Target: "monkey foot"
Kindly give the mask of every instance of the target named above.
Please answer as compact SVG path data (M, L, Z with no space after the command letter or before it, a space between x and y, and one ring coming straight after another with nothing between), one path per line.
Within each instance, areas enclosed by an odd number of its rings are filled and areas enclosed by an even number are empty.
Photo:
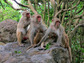
M24 44L19 44L20 47L24 47Z
M47 50L44 48L40 48L37 50Z

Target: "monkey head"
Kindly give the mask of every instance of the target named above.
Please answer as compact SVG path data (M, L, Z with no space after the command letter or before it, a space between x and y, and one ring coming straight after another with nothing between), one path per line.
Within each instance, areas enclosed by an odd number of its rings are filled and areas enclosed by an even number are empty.
M21 14L25 17L30 18L31 16L30 17L30 12L29 11L25 11Z
M39 22L37 23L41 22L41 16L37 14L34 14L36 15L32 15L34 16L32 17L34 22Z
M55 27L58 28L59 28L60 24L60 19L56 18L52 19L52 21L53 22Z

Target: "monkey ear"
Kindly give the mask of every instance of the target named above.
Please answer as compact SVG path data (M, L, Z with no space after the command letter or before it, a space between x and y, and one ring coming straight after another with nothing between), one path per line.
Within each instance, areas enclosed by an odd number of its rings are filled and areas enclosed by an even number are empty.
M52 18L52 23L54 21Z

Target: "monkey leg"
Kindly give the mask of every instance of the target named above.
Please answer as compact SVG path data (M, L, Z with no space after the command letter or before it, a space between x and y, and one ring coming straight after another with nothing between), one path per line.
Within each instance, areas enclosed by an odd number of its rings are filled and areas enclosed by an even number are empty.
M38 32L34 38L34 44L38 44L40 41L43 35L43 33Z
M41 44L41 48L45 49L45 46L44 48L45 44L43 41Z
M36 36L34 38L34 44L37 44L39 40L40 39L38 39L40 34L38 33L40 32L36 33Z
M21 43L23 38L22 36L22 32L17 32L17 37L18 45L21 46L25 46Z

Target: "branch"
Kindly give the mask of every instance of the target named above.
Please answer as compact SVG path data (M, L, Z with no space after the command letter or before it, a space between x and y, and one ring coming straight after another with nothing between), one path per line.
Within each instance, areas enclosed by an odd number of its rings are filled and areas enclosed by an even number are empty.
M36 11L32 5L30 0L28 0L29 8L36 14L38 14L38 12Z
M50 0L51 4L53 7L54 9L55 4L55 0Z
M8 4L15 10L26 10L21 8L18 9L14 8L11 3L10 3L6 0L3 1Z
M50 20L49 9L49 0L48 1L48 22L47 20L48 27L50 25L49 20Z
M41 9L43 8L40 7L41 5L39 3L33 3L36 4L39 6L40 9L40 10L45 11ZM41 4L42 4L42 3L41 2Z
M84 22L82 20L78 25L77 24L72 32L71 30L70 37L71 38L72 38L79 27L84 27Z
M77 12L76 13L76 14L80 13L84 8L84 6Z
M14 1L19 5L23 7L25 7L30 8L35 14L39 14L37 12L33 7L30 0L28 0L28 4L30 5L24 5L20 3L19 4L16 0L12 0Z
M0 1L2 8L5 9L1 1Z
M74 4L75 0L73 0L72 4Z
M44 5L43 17L43 21L45 21L45 17L46 5L46 1L45 0L43 1Z
M19 5L23 7L28 7L28 5L24 5L20 3L19 4L16 0L12 0L15 2Z
M77 4L73 7L68 9L62 9L58 12L55 14L55 17L59 16L57 15L60 14L62 12L69 11L75 8L76 6L77 8L77 6L80 2L80 0L79 0Z
M38 3L37 3L41 10L43 11L45 10L42 10L42 9Z
M75 16L74 19L78 18L82 18L80 17L84 16L84 11L82 15Z
M73 36L78 28L79 27L84 27L84 22L83 24L79 24L75 27L73 31L71 31L71 35Z
M61 0L60 4L57 5L57 7L60 7L63 2Z

